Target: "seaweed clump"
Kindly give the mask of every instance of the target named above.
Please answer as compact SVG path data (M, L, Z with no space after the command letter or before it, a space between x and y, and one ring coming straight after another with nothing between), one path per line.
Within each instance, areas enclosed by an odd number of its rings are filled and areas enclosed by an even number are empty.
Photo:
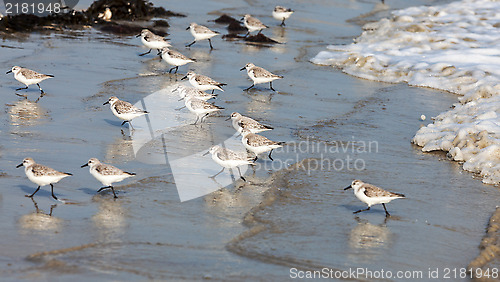
M222 36L223 39L232 40L237 40L241 39L247 42L251 43L272 44L281 43L268 37L261 33L260 33L256 35L242 36L237 34L231 33Z
M280 43L268 37L261 33L256 34L258 35L250 35L246 37L245 38L244 40L248 42L261 43Z
M242 26L241 22L237 20L232 17L225 14L223 14L223 15L213 21L219 24L226 24L228 29L229 33L240 33L245 32L248 30L243 26Z
M108 7L111 11L113 20L125 20L129 21L142 20L148 20L155 17L162 18L174 16L184 16L184 15L165 10L163 7L154 7L153 4L144 0L97 0L91 4L91 6L84 12L92 19L97 19L100 13L102 13Z
M139 32L143 27L114 22L106 21L100 18L100 14L108 8L112 14L112 20L126 21L147 20L154 18L165 18L174 16L179 17L184 17L185 15L166 10L162 7L154 7L153 4L145 0L96 0L86 11L79 11L71 10L64 13L52 14L45 16L39 16L31 14L7 15L0 19L0 32L12 33L17 32L28 32L46 30L70 28L79 28L98 25L100 30L121 34L134 34ZM168 26L168 22L164 21L163 26Z
M87 15L83 12L72 11L63 15L55 14L41 17L31 14L7 15L0 19L0 31L8 33L21 32L29 32L33 31L54 29L76 25L83 27L83 26L90 25L91 22Z

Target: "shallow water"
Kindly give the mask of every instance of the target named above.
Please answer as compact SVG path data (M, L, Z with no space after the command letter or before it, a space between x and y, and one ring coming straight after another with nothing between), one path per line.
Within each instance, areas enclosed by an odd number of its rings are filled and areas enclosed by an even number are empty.
M22 65L57 76L40 84L48 94L35 104L13 95L19 84L10 76L1 76L3 112L0 116L0 204L1 214L0 276L6 280L92 278L102 280L187 279L219 279L286 280L291 267L314 271L324 267L340 270L361 267L377 270L422 270L426 274L429 267L465 267L479 252L477 247L500 192L480 183L441 154L424 154L409 141L421 124L420 115L435 116L457 99L451 94L399 85L377 83L353 78L331 68L312 65L308 60L329 44L349 43L360 31L358 16L370 12L376 3L350 1L336 2L321 1L288 3L298 12L287 22L287 29L277 27L266 2L199 1L202 5L157 2L169 9L188 14L187 18L171 18L169 31L174 47L199 62L179 68L182 74L191 69L229 84L214 103L227 109L222 114L209 117L203 126L189 126L195 119L187 110L173 111L183 105L169 90L183 76L166 74L169 67L152 55L138 57L144 50L137 38L113 36L90 30L5 39L1 44L17 48L1 48L0 59L6 71L12 65ZM250 115L277 128L264 134L271 139L288 142L289 146L273 153L274 163L263 157L255 174L249 168L246 173L247 183L241 181L200 198L181 203L178 192L180 175L192 176L193 183L181 187L220 188L232 175L226 172L217 177L218 183L204 177L220 170L209 158L198 156L212 144L227 139L228 146L239 145L226 118L233 111ZM213 40L215 51L209 52L207 42L196 43L189 50L182 47L193 39L185 29L193 19L202 24L214 19L223 12L240 16L249 10L271 27L263 33L284 43L271 47L252 46L236 41ZM385 221L382 206L354 217L351 212L364 207L350 191L342 191L355 177L406 195L408 199L395 201L387 205L392 217ZM66 203L53 201L46 186L32 200L23 197L37 188L15 166L27 156L54 168L75 174L55 185L55 194ZM84 169L79 169L91 156L138 174L116 186L119 199L114 201L110 193L94 194L101 185ZM112 94L152 111L151 118L136 121L137 131L131 135L103 104ZM251 83L240 69L249 61L286 77L272 85L279 91L273 94L265 85L243 92ZM302 141L328 148L324 153L292 146ZM335 162L337 170L315 167L315 160ZM38 97L36 86L23 93L32 101ZM210 27L225 33L225 27L209 22ZM374 142L370 151L362 149L363 142ZM193 155L193 162L187 163L182 159ZM394 7L405 7L401 0ZM150 100L158 96L158 104Z

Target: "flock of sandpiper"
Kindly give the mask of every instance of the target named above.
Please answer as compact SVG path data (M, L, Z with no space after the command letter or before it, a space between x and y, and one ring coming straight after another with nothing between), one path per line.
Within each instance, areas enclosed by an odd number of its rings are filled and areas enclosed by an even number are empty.
M247 181L241 174L239 166L254 164L260 154L269 152L268 158L272 160L272 150L283 146L283 142L276 142L256 133L273 129L272 127L264 125L253 119L234 112L230 117L233 126L242 136L242 143L247 150L253 153L253 157L249 157L246 152L237 152L215 145L208 152L216 163L222 166L222 170L212 177L216 176L223 172L225 168L237 168L242 180ZM222 87L227 84L218 82L207 76L190 71L182 79L188 79L192 87L179 85L174 89L185 102L185 107L196 115L196 121L201 123L209 114L224 109L206 101L215 97L214 90L223 91ZM139 55L142 56L148 54L154 49L158 50L158 55L168 64L174 66L168 71L177 73L179 67L196 61L171 48L170 42L163 37L155 34L145 28L138 36L149 51ZM25 166L26 177L38 186L34 193L25 196L32 197L39 191L41 186L50 185L53 199L58 200L53 191L53 184L72 174L60 172L49 167L37 163L31 158L26 158L17 167ZM353 213L369 210L372 205L383 204L386 216L390 216L384 204L398 198L404 198L404 195L386 191L373 185L365 183L359 180L354 180L350 186L344 189L353 188L356 197L367 204L368 208ZM81 167L89 166L90 174L104 185L97 192L110 188L117 199L113 184L135 175L108 164L101 163L97 158L92 158ZM135 118L149 113L129 103L112 96L103 104L109 104L113 114L133 129L131 121ZM35 84L39 87L40 95L36 102L45 94L39 84L44 80L55 76L41 73L14 65L7 73L13 72L15 79L27 86L16 90L26 89L31 85ZM246 70L249 77L253 82L245 91L259 84L268 83L271 90L275 91L271 82L284 77L272 73L249 62L240 70ZM195 39L185 47L189 47L200 40L208 40L210 48L213 49L211 38L220 34L202 25L191 23L188 28ZM258 19L247 14L242 18L244 26L248 29L246 36L255 31L259 33L267 27ZM271 14L274 18L281 21L281 26L285 26L285 20L291 16L294 11L277 5Z

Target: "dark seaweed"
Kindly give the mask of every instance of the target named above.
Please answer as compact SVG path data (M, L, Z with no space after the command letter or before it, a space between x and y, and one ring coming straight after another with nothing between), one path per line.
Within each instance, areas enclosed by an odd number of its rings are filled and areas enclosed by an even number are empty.
M185 15L166 10L162 7L154 7L153 4L144 0L97 0L85 11L76 11L72 10L65 13L53 14L46 16L38 16L29 14L9 15L0 19L0 32L12 33L17 32L26 32L70 28L80 28L84 26L97 26L98 29L109 32L126 35L137 34L145 27L114 22L106 22L98 18L98 15L108 8L112 11L112 20L132 21L141 20L148 20L154 17L165 18L175 16L180 17L184 17ZM162 20L157 26L168 26L168 21ZM158 33L165 35L163 31Z

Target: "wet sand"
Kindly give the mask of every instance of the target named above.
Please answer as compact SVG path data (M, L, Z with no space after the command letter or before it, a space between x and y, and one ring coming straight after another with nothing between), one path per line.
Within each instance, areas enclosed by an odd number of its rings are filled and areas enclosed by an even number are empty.
M382 84L349 77L334 69L311 64L308 60L329 44L349 43L360 33L359 16L370 12L376 3L347 1L342 3L296 2L287 3L297 11L282 29L270 15L269 5L265 2L202 1L203 5L159 2L155 4L189 16L170 19L169 33L175 48L199 61L189 66L180 67L179 75L165 73L170 67L153 55L137 56L145 50L137 38L111 35L91 30L24 36L5 39L2 44L16 48L1 48L0 59L6 71L13 65L22 65L57 76L41 83L47 94L36 105L16 96L14 89L22 86L10 76L1 76L3 113L0 117L0 211L2 244L0 248L0 276L6 280L64 279L133 280L155 279L282 280L289 278L291 267L315 271L327 267L338 270L360 267L376 270L422 270L426 275L428 268L465 267L479 254L479 245L500 193L497 189L473 179L442 154L424 154L409 142L421 123L420 115L435 116L457 99L452 94L400 85ZM327 144L328 148L345 145L346 152L293 151L293 145L273 153L274 163L263 158L255 175L247 171L247 183L239 181L201 198L180 203L172 163L157 164L157 158L181 159L182 151L207 149L206 139L231 137L231 123L223 120L233 111L248 114L277 128L264 135L273 140ZM148 141L136 159L134 139L103 104L111 95L147 107L177 108L183 105L167 94L158 105L147 102L151 94L175 85L189 68L229 84L214 102L227 109L220 116L209 117L204 127L187 126L195 117L185 110L176 112L175 118L184 125L176 132ZM263 47L217 38L213 40L214 50L210 53L207 42L196 43L188 50L184 46L193 40L185 28L194 20L225 33L225 27L209 21L224 13L239 17L249 10L271 27L263 33L285 44ZM350 191L342 191L356 177L408 196L387 205L393 217L385 220L382 206L356 216L351 212L365 207ZM37 189L16 166L27 156L49 166L75 174L55 185L55 194L67 203L54 202L46 186L38 192L33 201L23 196ZM101 185L84 169L79 168L92 156L138 175L117 185L119 199L114 201L110 193L94 194ZM286 78L274 83L275 94L263 85L247 92L242 91L252 83L239 69L250 61ZM346 166L341 169L317 169L315 160L337 160ZM379 144L369 152L359 150L361 141ZM35 85L26 92L31 102L39 96ZM365 166L359 170L348 169L357 160L362 160ZM217 185L208 178L200 186ZM393 7L402 8L405 4L399 1ZM289 169L277 165L287 162Z

